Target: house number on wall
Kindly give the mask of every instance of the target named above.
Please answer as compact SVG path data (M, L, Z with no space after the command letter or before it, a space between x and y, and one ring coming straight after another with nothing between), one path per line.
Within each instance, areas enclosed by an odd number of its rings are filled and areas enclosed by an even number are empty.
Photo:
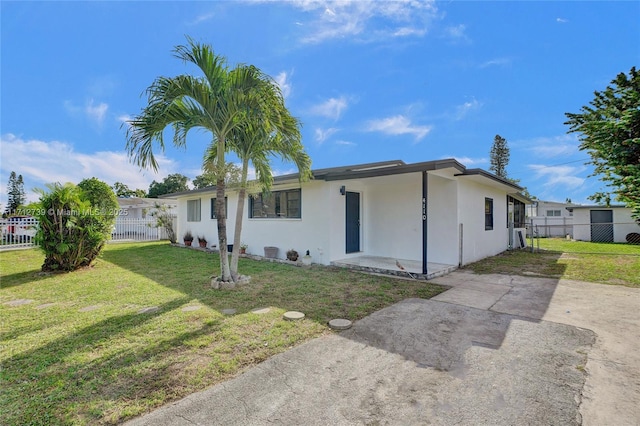
M422 217L423 221L426 221L427 217L426 212L427 212L426 205L427 207L427 202L425 197L423 197L422 200Z

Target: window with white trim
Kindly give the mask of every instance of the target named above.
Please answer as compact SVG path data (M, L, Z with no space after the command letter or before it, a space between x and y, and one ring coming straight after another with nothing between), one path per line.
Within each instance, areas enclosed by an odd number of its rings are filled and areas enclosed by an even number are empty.
M293 189L291 190L274 191L266 195L262 194L253 195L249 197L249 218L301 218L301 189Z
M187 222L201 222L201 199L196 199L194 200L187 200Z

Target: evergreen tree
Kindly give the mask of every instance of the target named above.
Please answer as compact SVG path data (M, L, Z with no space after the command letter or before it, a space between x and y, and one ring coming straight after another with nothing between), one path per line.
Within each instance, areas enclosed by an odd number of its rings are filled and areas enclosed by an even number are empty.
M489 170L499 177L506 178L507 174L506 168L510 158L510 153L506 139L496 134L490 153L490 164Z
M566 113L568 120L565 124L569 126L569 133L579 133L580 150L587 151L591 158L590 164L595 167L594 172L608 186L615 197L630 207L636 220L640 223L640 71L633 66L628 74L621 73L602 91L595 91L594 99L580 109L580 113ZM599 203L609 203L612 195L607 191L594 194L588 198Z
M7 205L5 210L5 214L14 214L20 206L24 204L25 200L24 184L22 175L16 175L15 171L11 171L8 183L8 196Z

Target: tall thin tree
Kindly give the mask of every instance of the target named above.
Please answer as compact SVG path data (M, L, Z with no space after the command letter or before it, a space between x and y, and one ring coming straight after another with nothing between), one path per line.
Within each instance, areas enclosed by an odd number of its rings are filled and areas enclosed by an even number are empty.
M496 175L503 178L507 178L507 170L506 170L510 157L510 151L508 147L506 139L496 134L490 153L490 165L489 170L493 172Z
M9 178L8 183L8 190L7 205L5 210L5 214L15 214L19 207L25 203L25 197L24 184L22 175L16 175L16 171L12 171Z

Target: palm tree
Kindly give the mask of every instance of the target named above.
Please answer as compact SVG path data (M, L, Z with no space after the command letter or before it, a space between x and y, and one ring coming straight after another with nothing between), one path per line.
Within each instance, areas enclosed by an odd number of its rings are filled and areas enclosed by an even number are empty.
M295 163L299 171L300 181L311 179L311 160L301 143L300 122L289 113L285 106L281 91L275 82L269 79L256 91L260 92L259 96L268 101L261 104L259 109L251 110L241 125L236 127L230 134L227 140L227 148L237 154L243 164L238 192L238 198L234 231L234 243L230 268L232 276L236 279L238 275L238 262L240 246L244 205L248 184L248 169L250 161L255 169L258 184L265 193L272 187L273 179L270 158L276 156L283 160ZM218 159L218 147L213 145L206 150L204 161L205 169L210 168Z
M180 75L172 78L158 77L146 91L148 98L148 104L139 115L128 122L126 149L129 155L140 167L158 169L158 165L153 152L154 142L164 151L163 131L169 126L173 127L173 145L177 147L185 147L187 133L194 128L202 128L212 133L212 145L216 146L217 154L216 158L218 170L222 170L225 164L226 140L233 130L241 125L249 110L259 110L264 100L254 88L262 87L267 77L253 66L239 65L232 69L228 68L225 58L215 54L210 46L194 42L191 38L187 38L188 44L175 47L174 55L186 63L192 63L199 68L203 76ZM216 184L216 210L218 237L220 253L220 278L224 281L232 281L227 253L226 221L224 205L225 184L223 175L219 175Z

